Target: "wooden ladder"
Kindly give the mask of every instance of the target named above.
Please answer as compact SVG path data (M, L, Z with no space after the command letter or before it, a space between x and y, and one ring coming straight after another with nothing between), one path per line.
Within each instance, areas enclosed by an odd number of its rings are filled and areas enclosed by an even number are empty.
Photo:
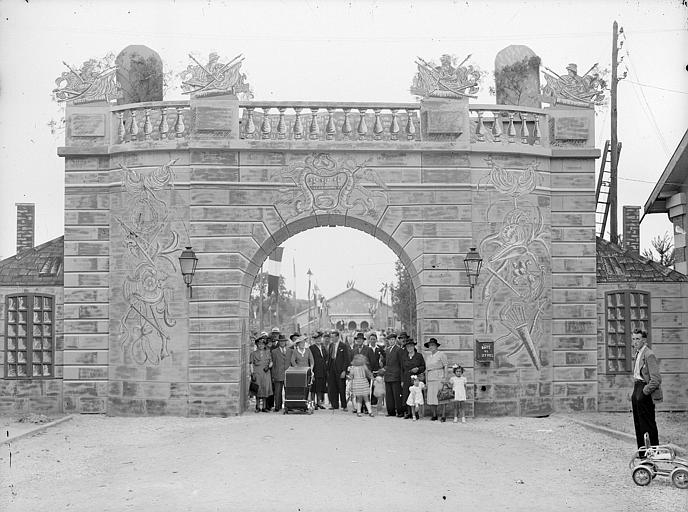
M611 144L609 140L606 140L603 152L597 184L596 191L596 213L595 217L596 229L596 236L604 238L604 235L608 221L610 208L609 197L611 182L611 170L607 164L611 164ZM621 151L622 143L618 141L617 146L617 163Z

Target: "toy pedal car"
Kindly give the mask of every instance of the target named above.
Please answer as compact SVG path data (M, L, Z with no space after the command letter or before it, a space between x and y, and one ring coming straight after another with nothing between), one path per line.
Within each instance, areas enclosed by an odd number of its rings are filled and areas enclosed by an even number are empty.
M645 446L637 450L630 461L629 466L632 471L632 477L634 482L640 486L648 486L657 475L669 477L674 485L679 488L684 489L688 488L688 460L676 456L675 450L670 445L659 445L653 446L650 444L649 435L645 433L644 438L645 442Z

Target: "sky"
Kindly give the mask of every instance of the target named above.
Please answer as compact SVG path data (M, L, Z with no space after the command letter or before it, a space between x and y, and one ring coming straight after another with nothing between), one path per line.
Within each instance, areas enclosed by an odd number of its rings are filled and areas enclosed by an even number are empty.
M131 44L145 44L160 53L166 71L182 72L189 63L189 52L203 61L212 50L227 60L242 52L246 56L242 68L258 100L388 101L393 102L416 101L409 91L417 56L438 62L440 54L472 55L470 62L488 72L476 103L495 103L488 91L493 82L491 74L496 53L510 44L526 44L540 56L544 65L563 74L568 63L575 62L582 71L599 62L601 68L610 68L612 23L616 19L624 29L621 72L628 70L628 77L619 84L619 139L624 144L619 163L619 204L643 206L688 126L688 10L679 0L609 1L602 0L540 1L327 1L305 0L261 1L194 1L140 0L134 3L111 0L86 1L0 0L0 235L0 259L15 254L16 202L36 202L36 245L63 234L64 163L57 155L57 147L64 144L62 132L51 133L49 122L61 118L61 108L50 98L55 79L66 69L61 61L80 68L82 61L118 51ZM305 296L305 272L310 266L324 295L331 296L343 290L347 280L356 279L356 287L376 296L382 283L393 279L394 254L383 244L363 233L340 229L306 231L285 242L285 265L297 265L297 296ZM649 247L652 238L672 229L665 215L648 215L641 226L641 248ZM609 135L609 108L596 114L597 147L601 148ZM323 257L324 247L356 246L356 254L346 257L334 248ZM170 89L165 99L182 99L180 89ZM290 285L292 271L283 272Z

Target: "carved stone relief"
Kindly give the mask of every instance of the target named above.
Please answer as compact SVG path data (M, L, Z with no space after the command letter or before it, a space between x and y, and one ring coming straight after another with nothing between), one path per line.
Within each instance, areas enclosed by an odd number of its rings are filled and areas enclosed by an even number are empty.
M544 74L547 82L542 91L545 101L550 101L555 104L559 104L591 108L604 102L604 91L606 87L606 82L600 75L598 64L593 65L583 76L577 74L577 64L571 63L566 68L568 74L561 76L545 66Z
M328 153L313 153L300 162L288 166L281 171L281 181L291 181L295 186L279 190L280 200L275 204L280 210L285 209L283 217L287 220L307 212L319 213L350 212L363 216L378 216L388 203L387 186L380 178L375 170L366 167L367 160L359 164L350 158L332 158ZM372 182L378 186L379 190L372 190L362 184L363 181Z
M122 293L127 304L126 310L120 319L120 341L122 348L130 354L138 365L157 365L168 355L169 329L177 323L169 314L169 304L171 287L168 280L178 272L172 255L179 249L179 235L171 227L170 213L167 202L162 198L163 191L174 186L174 173L172 167L176 159L144 176L139 172L120 164L124 173L122 186L126 194L127 213L121 217L115 217L124 232L124 244L128 253L129 272L122 284Z
M64 62L62 63L69 69L54 81L58 87L52 91L58 101L72 102L76 104L103 101L109 102L120 95L115 78L117 68L106 58L101 60L91 59L83 63L81 68L75 69Z
M491 183L499 194L509 198L495 200L488 209L488 221L493 222L490 218L490 210L505 201L513 202L513 207L501 219L499 231L485 237L480 244L480 252L486 257L482 272L486 274L482 291L482 301L485 306L485 326L490 325L489 319L497 318L507 332L495 340L495 348L508 360L525 348L534 367L540 369L542 365L539 353L540 338L543 333L542 316L549 302L545 292L545 280L548 273L549 250L547 244L542 212L539 206L523 198L534 191L538 183L537 162L533 163L523 170L509 170L498 165L490 156L486 160L491 167L490 172L480 181Z
M410 92L423 97L456 98L473 97L478 91L478 84L482 73L472 65L462 66L472 55L468 55L458 66L452 65L452 57L446 54L441 56L441 65L426 61L419 57L416 62L418 71L414 77Z
M226 64L219 62L220 57L215 53L210 53L207 64L203 65L191 55L188 55L196 64L190 64L185 71L179 74L182 81L181 86L185 94L190 94L192 98L219 95L231 95L246 94L250 99L250 86L245 81L246 75L240 72L244 57L240 54Z

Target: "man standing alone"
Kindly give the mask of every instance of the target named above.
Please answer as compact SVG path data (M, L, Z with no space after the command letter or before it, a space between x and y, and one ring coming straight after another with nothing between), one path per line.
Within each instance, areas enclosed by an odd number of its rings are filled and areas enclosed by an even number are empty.
M632 333L632 345L636 355L633 368L634 386L632 397L632 406L637 445L640 448L644 446L644 434L648 432L651 445L659 445L658 431L655 419L655 407L654 402L662 402L661 377L656 357L652 351L647 345L647 332L637 329Z

